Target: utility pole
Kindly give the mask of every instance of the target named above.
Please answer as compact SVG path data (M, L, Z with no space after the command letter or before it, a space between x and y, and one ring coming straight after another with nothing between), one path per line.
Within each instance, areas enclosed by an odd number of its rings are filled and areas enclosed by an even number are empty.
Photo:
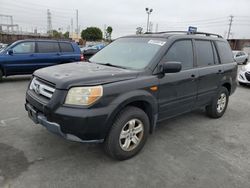
M47 32L48 34L52 34L52 18L51 13L49 9L47 9Z
M227 39L229 39L231 32L232 25L234 16L230 15L229 24L228 32Z
M157 23L155 28L155 32L158 32L158 23Z
M74 36L73 31L74 33L73 24L73 18L71 18L71 29L70 34L71 32L71 38L75 37Z
M76 9L76 29L77 39L79 36L79 32L78 19L78 9Z

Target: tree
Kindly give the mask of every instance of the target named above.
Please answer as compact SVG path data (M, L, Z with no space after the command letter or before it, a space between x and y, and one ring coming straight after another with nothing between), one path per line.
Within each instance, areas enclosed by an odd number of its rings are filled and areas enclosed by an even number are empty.
M57 31L58 30L52 30L51 35L53 38L63 38L62 33Z
M84 30L82 30L81 35L82 39L86 40L93 41L101 40L103 37L103 35L101 29L97 27L89 27Z
M141 27L137 27L136 30L136 34L138 35L143 33L143 28Z
M69 32L68 31L63 34L64 38L69 38Z
M107 34L106 39L111 40L111 36L113 29L111 26L108 26L106 30L106 36Z

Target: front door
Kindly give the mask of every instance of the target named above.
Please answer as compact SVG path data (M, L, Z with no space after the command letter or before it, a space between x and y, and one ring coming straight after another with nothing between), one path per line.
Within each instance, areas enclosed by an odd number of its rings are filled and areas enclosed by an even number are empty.
M173 61L182 62L182 70L178 73L169 73L165 74L162 78L159 78L159 120L163 120L170 117L186 112L191 111L194 107L196 102L197 92L197 85L198 71L194 67L194 57L192 40L186 39L188 40L180 40L175 42L170 48L165 56L162 61L164 62Z
M14 53L10 55L6 55L8 56L6 61L4 64L4 68L6 72L7 75L22 74L28 74L32 73L32 70L33 62L35 59L35 42L21 42L12 48L13 52Z

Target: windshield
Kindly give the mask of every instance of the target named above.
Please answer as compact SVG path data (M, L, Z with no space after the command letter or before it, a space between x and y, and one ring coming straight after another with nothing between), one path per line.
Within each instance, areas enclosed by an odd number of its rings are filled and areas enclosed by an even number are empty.
M158 39L154 40L146 38L120 38L109 45L100 51L89 60L92 62L102 64L106 64L113 65L118 67L122 67L134 69L142 69L146 67L155 55L159 50L165 43L165 39Z

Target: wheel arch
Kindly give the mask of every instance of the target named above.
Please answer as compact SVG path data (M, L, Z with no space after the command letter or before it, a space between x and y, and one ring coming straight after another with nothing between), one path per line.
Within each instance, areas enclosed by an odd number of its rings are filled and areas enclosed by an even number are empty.
M226 82L222 84L222 87L225 87L228 91L230 96L232 87L231 83L227 82Z
M148 92L144 91L137 91L133 92L130 92L132 93L122 95L122 96L115 100L113 104L115 104L111 114L109 116L107 123L107 130L104 132L108 133L116 117L122 110L128 106L133 106L137 107L141 109L148 115L150 122L150 133L152 133L154 129L157 120L158 108L157 99ZM107 135L106 133L105 137ZM135 94L136 92L136 96Z

